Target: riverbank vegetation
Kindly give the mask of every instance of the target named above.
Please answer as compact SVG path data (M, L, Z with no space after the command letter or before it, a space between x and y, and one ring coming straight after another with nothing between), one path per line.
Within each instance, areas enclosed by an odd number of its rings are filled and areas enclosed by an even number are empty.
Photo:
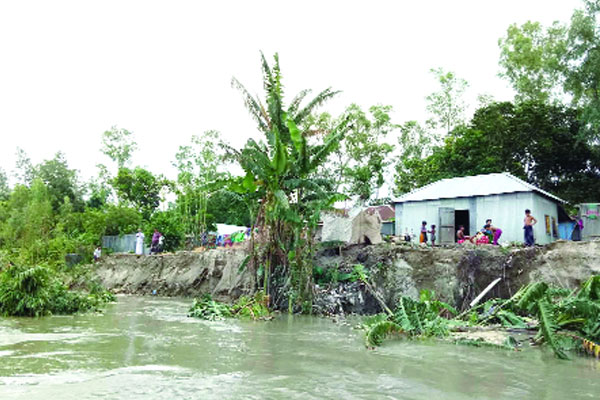
M506 330L528 334L527 339L534 345L544 345L552 350L558 358L567 359L572 352L587 353L600 359L600 276L592 276L577 289L572 291L550 286L543 282L532 283L522 288L511 299L491 299L480 305L459 314L456 310L447 304L436 300L430 292L422 292L419 301L402 296L393 312L366 318L362 326L365 330L366 346L372 347L381 345L385 338L392 336L407 338L432 337L452 340L452 332L493 328L499 330ZM457 340L457 344L484 345L516 349L521 343L511 336L507 336L506 343L491 343L466 339Z
M36 266L32 267L19 265L15 265L11 263L0 272L0 316L14 316L37 317L53 314L71 314L79 312L95 311L101 308L104 304L115 300L114 295L92 281L88 281L86 290L70 290L63 282L60 275L47 266Z

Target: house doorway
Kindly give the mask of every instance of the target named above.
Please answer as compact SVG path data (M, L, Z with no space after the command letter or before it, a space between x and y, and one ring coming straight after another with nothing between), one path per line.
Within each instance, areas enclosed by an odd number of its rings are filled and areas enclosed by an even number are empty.
M470 223L469 210L455 210L455 226L457 231L462 224L465 228L465 235L470 236L471 236L470 227Z

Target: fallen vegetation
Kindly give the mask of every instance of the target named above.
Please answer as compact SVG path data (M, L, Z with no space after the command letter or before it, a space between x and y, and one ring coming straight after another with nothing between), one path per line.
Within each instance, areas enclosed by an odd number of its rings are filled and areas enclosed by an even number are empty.
M453 332L476 331L490 329L530 332L530 340L533 345L544 345L550 348L558 358L567 359L572 352L584 352L600 358L600 280L600 276L592 276L577 289L572 291L560 288L552 287L543 282L537 282L524 286L510 299L493 299L460 314L449 305L436 300L432 292L422 291L419 301L404 296L400 299L395 310L386 314L379 314L365 319L362 326L366 330L365 337L367 347L379 346L387 338L392 336L409 338L422 337L433 337L453 340L458 344L517 349L520 343L508 334L504 343L494 343L481 337L476 339L464 338L457 339Z
M263 292L258 292L252 297L242 296L232 306L225 303L214 300L210 294L205 294L199 298L195 299L188 312L188 317L193 317L211 321L222 320L228 318L234 318L267 319L271 319L271 313L267 306L268 300Z
M91 283L87 286L88 292L69 290L53 269L40 265L31 267L27 266L9 264L0 271L0 316L16 316L37 317L54 314L70 314L88 311L95 311L108 302L115 300L114 295L97 284Z

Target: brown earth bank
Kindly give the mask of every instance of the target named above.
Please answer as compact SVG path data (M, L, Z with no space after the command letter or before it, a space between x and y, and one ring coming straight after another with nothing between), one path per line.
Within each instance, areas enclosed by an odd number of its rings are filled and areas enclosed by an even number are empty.
M211 293L215 299L228 302L234 301L243 295L252 295L256 288L255 275L246 268L239 270L247 256L245 250L241 249L213 250L201 252L178 252L174 254L165 254L146 256L140 256L129 254L115 254L105 257L95 267L95 274L100 281L102 285L116 293L150 295L195 297L205 293Z
M496 278L503 278L485 297L509 297L525 284L540 280L567 288L575 288L592 275L600 274L600 241L588 242L575 242L559 241L545 247L527 248L503 248L487 245L472 247L430 248L411 247L403 244L384 243L379 245L359 245L321 250L315 258L315 264L325 275L329 269L337 269L340 275L352 273L357 264L364 265L371 287L359 281L328 281L315 285L313 307L314 313L333 314L369 314L381 311L381 305L372 292L392 309L400 296L406 295L416 298L422 289L432 290L442 300L463 309ZM151 256L110 255L96 266L96 274L103 285L117 293L142 294L156 294L166 296L195 296L210 292L218 300L231 302L243 295L252 294L256 287L255 272L241 267L247 255L243 248L228 250L209 250L201 253L189 252Z

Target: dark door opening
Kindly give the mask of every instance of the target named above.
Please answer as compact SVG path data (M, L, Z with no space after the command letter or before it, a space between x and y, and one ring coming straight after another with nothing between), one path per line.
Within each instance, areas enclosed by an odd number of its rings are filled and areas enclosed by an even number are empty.
M456 230L460 230L459 229L461 225L465 227L465 235L469 236L471 235L470 231L469 214L469 210L455 210L455 224Z

